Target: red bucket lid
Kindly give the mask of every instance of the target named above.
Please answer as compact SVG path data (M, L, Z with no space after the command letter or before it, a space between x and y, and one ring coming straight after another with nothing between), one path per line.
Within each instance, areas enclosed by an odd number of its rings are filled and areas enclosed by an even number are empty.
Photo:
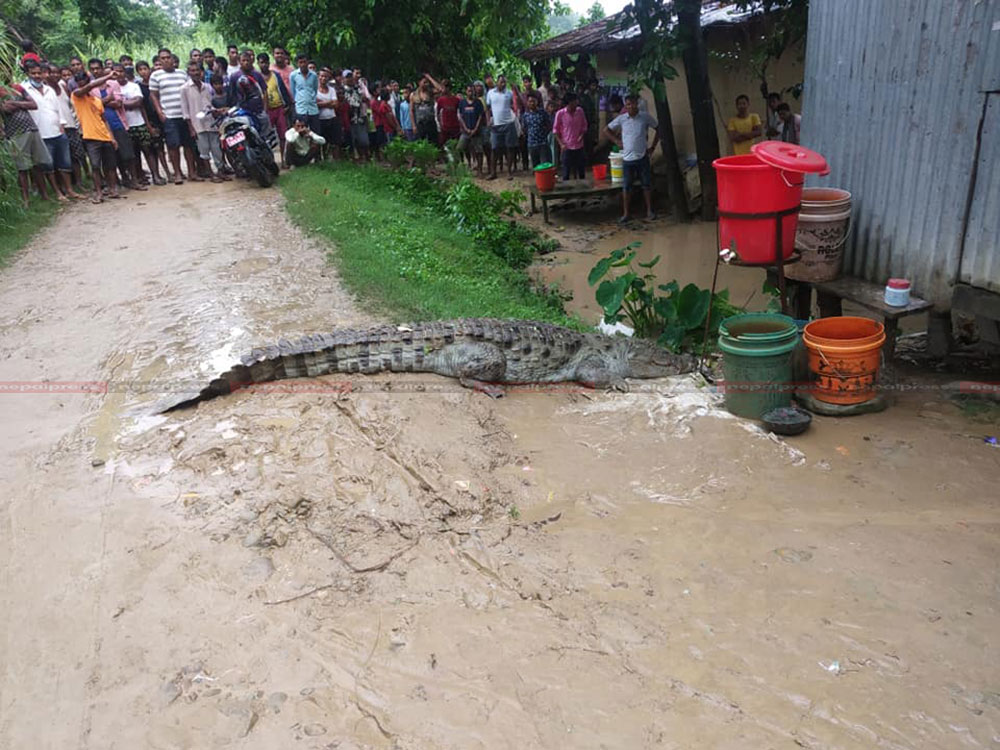
M780 141L765 141L754 145L751 149L753 154L769 165L779 169L804 173L817 173L824 175L829 173L827 161L821 154L801 146Z
M887 283L887 287L894 289L910 289L910 282L907 280L899 278L890 278Z

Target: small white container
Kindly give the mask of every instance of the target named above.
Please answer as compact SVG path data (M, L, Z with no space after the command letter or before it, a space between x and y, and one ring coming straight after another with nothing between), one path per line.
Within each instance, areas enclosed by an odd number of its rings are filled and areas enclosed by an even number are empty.
M894 307L904 307L909 304L910 296L910 282L904 279L893 278L889 279L885 288L884 300L887 305Z

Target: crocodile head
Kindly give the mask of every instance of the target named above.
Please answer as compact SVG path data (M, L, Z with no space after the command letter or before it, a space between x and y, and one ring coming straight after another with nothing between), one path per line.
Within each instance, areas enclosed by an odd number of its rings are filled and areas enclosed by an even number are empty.
M675 354L649 341L638 339L628 339L626 343L625 358L628 370L626 377L639 378L657 378L686 373L694 371L697 366L697 358L689 354Z

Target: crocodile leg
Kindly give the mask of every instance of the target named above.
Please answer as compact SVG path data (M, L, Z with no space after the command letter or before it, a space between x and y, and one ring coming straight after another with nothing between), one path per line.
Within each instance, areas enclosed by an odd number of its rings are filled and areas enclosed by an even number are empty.
M612 372L608 365L601 357L589 357L578 365L575 380L591 388L603 388L616 391L625 392L629 390L627 382L623 377Z
M503 394L503 389L498 384L504 382L506 369L506 358L502 349L493 343L485 342L457 342L446 346L436 353L437 365L433 370L438 373L458 378L463 386L484 392L495 398Z

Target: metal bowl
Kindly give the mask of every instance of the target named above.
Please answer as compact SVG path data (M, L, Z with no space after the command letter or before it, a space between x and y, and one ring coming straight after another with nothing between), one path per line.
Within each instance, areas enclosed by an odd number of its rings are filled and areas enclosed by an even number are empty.
M812 417L810 413L796 407L780 407L766 412L761 418L765 426L774 433L788 436L800 434L807 430L811 423Z

